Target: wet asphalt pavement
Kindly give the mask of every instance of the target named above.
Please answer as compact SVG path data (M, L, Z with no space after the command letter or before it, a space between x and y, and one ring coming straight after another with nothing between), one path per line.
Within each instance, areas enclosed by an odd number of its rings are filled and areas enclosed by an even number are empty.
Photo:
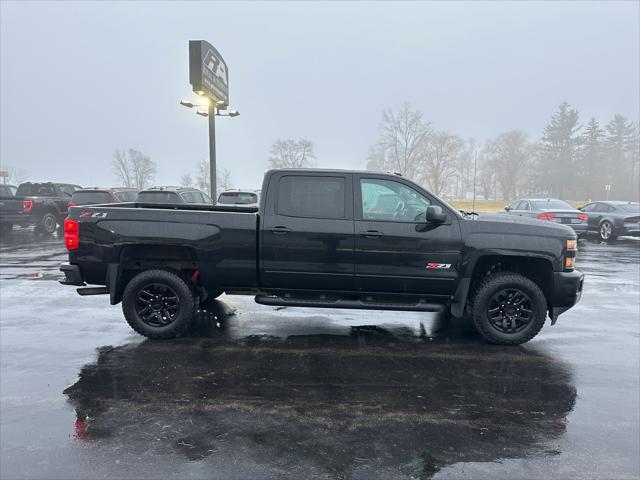
M73 288L57 284L57 266L67 259L60 238L37 238L28 230L17 230L0 241L0 318L1 478L189 478L244 479L279 478L308 479L331 478L362 479L639 478L640 469L640 241L625 238L611 245L581 240L577 267L587 274L582 301L523 347L502 347L483 344L467 324L424 313L278 308L256 305L251 297L225 296L201 317L189 336L171 341L148 341L129 330L119 306L111 307L106 296L79 297Z

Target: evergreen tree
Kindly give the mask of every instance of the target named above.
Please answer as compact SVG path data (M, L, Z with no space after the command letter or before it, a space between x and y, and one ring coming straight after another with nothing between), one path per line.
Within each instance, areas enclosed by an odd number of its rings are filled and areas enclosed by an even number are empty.
M571 108L568 103L564 102L558 108L545 128L540 147L539 165L537 182L540 187L552 195L561 198L567 198L575 194L577 183L576 172L578 147L580 142L579 131L581 127L578 123L579 117L577 110Z
M633 161L635 145L635 131L633 123L627 120L626 116L616 114L612 120L606 126L607 169L612 186L611 191L612 198L614 197L622 199L628 198L634 194L637 188L634 184L634 166Z
M602 197L603 186L606 182L603 181L603 176L606 172L605 165L605 154L604 145L605 133L598 122L595 118L591 118L584 131L581 137L581 149L579 158L580 160L578 172L578 176L580 184L579 194L579 198L588 199L597 199Z

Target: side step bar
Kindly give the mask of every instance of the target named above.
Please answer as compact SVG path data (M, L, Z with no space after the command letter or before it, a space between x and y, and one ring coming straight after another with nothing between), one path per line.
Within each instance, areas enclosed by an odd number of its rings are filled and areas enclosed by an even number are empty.
M444 310L445 305L438 303L429 303L422 301L413 303L383 302L343 299L329 299L325 300L317 299L287 298L265 295L256 295L255 302L259 304L271 306L309 307L332 308L357 309L380 310L409 311L440 312Z
M86 287L82 288L77 288L77 293L82 296L98 295L105 294L109 294L109 290L108 287Z

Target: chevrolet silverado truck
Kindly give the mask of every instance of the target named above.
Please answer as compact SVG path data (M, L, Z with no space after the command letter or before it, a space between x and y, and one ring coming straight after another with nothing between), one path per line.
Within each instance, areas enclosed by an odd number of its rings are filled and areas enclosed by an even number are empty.
M447 311L455 317L470 317L479 333L490 343L514 345L533 339L550 316L551 323L580 300L584 275L574 268L577 249L576 233L566 225L503 215L467 217L420 186L399 175L356 171L293 169L267 171L264 180L259 208L132 203L71 207L63 228L70 262L61 266L62 284L77 286L80 295L109 294L111 304L122 303L123 314L133 330L149 338L173 338L186 331L199 306L224 293L254 295L257 303L272 306L339 308L416 311Z

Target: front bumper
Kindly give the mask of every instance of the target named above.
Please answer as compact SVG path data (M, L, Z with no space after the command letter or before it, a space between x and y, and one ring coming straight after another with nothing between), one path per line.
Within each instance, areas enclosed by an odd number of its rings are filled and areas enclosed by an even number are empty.
M65 276L58 281L64 285L80 286L84 286L87 284L83 281L81 272L79 266L66 263L60 265L59 269Z
M550 316L554 325L557 320L558 316L574 306L580 299L582 294L584 278L584 274L579 271L575 270L570 272L554 272L554 289L551 298Z

